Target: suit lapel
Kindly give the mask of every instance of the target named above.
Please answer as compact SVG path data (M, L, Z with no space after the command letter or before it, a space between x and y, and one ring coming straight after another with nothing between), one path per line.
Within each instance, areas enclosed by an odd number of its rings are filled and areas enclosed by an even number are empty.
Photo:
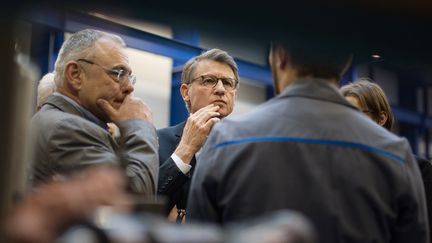
M178 124L173 127L173 131L174 135L178 138L178 141L180 141L181 137L182 136L184 127L185 127L186 121L183 122Z

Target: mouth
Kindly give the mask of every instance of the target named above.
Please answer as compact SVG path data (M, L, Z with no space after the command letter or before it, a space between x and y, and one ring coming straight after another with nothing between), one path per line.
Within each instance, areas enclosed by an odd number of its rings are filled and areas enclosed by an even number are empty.
M117 108L120 107L123 102L123 100L114 100L112 103L113 107Z
M221 105L219 104L226 105L226 102L222 100L216 100L212 102L212 104Z

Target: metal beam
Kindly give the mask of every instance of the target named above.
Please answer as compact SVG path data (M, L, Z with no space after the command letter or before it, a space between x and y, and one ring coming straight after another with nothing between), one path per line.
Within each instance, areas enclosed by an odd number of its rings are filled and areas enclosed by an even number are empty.
M432 117L425 114L402 108L394 106L392 106L392 108L394 115L397 120L397 121L413 125L420 127L428 128L432 128Z
M175 40L163 37L139 30L107 20L83 13L73 12L62 13L57 11L45 11L33 11L29 16L27 20L31 22L44 25L67 32L75 32L87 28L99 29L117 34L123 38L129 47L135 48L141 50L172 58L178 63L184 63L192 57L200 54L204 49ZM251 79L268 86L272 86L272 78L271 73L268 67L241 60L242 59L235 59L239 68L239 76ZM422 123L427 127L432 128L432 117L428 117L424 118L423 115L417 112L404 109L397 107L392 107L396 117L400 122L416 125L421 125Z
M397 107L392 106L392 108L394 115L396 118L398 122L402 122L414 125L420 126L422 123L423 118L421 114L413 111Z
M201 54L204 49L178 41L149 33L107 20L103 19L83 13L75 12L67 12L62 14L56 11L50 11L44 10L43 12L39 11L34 11L30 14L29 21L47 26L67 32L76 32L80 30L88 28L97 29L117 34L123 38L128 46L133 48L169 57L179 62L185 62L192 57ZM251 79L266 85L272 85L272 77L269 67L259 65L239 59L235 59L239 68L239 76Z

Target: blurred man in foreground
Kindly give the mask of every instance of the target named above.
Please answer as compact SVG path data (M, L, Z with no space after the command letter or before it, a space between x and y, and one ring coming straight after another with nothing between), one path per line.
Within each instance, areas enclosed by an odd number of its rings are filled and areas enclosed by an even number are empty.
M231 119L226 119L215 126L198 160L195 175L192 181L188 207L191 221L217 222L221 224L248 219L281 209L297 210L309 218L317 231L319 242L329 243L342 242L377 242L428 243L428 225L424 191L420 173L407 141L387 131L359 112L340 95L336 85L350 61L350 53L342 50L332 50L324 42L298 45L291 42L272 45L269 59L278 96L265 103L250 113Z

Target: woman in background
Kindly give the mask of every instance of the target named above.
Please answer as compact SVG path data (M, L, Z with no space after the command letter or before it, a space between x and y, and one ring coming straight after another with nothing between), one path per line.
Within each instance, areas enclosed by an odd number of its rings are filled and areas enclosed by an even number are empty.
M394 121L394 117L390 105L384 92L379 85L366 78L362 78L354 82L341 87L340 91L345 98L353 105L368 116L378 124L390 131ZM415 155L415 157L419 165L421 171L424 184L427 204L430 234L432 240L432 165L430 161Z
M343 96L351 103L377 123L385 128L390 131L394 122L394 117L386 96L384 92L381 87L365 78L362 78L353 83L348 84L340 88L340 90Z

